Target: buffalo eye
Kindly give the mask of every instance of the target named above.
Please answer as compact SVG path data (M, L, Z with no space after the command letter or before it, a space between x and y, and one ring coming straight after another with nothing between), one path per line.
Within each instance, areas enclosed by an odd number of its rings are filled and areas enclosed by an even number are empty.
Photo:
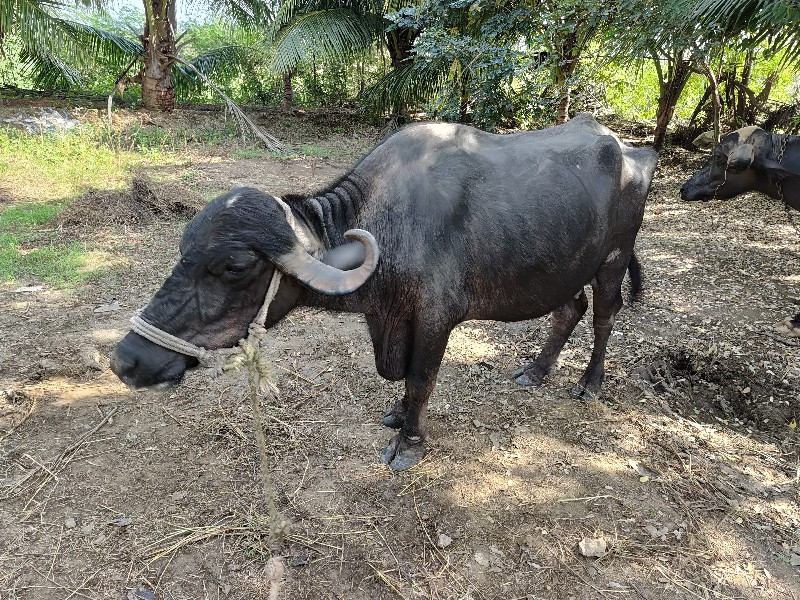
M225 268L225 272L236 274L240 274L245 272L249 270L252 266L252 264L237 264L227 264Z
M257 264L258 260L256 254L249 253L234 253L221 260L212 261L207 270L213 275L218 277L222 276L237 277L251 270Z

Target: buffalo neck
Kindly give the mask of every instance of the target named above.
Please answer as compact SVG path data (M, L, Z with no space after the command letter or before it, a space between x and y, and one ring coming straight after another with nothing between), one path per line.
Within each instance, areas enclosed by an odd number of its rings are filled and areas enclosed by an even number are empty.
M772 134L774 160L779 163L787 170L791 172L791 176L780 179L776 177L769 177L764 180L765 189L759 190L776 199L782 200L790 207L796 210L800 210L800 136L784 134ZM781 157L780 150L785 140L785 152Z
M366 200L367 186L363 179L352 171L330 187L312 196L288 196L284 198L290 205L295 213L304 221L312 232L318 237L321 247L328 250L346 243L343 233L350 229L361 226L360 220L361 210Z
M352 171L330 187L311 196L288 195L283 198L288 203L295 214L316 238L322 251L330 250L349 242L343 235L347 230L361 226L360 217L362 207L366 199L367 187L363 179ZM361 294L360 290L343 296L328 296L303 288L298 299L298 305L318 307L347 312L363 312Z

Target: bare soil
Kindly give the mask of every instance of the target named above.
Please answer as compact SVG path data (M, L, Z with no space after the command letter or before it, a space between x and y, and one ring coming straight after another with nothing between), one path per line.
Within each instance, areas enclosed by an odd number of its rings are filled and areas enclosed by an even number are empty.
M145 304L174 264L182 222L165 219L64 228L64 232L114 255L121 266L81 288L17 290L33 281L0 287L0 599L48 598L535 599L800 598L800 515L797 418L800 412L800 343L775 333L773 324L798 311L798 234L779 205L760 195L698 206L680 203L678 188L702 158L675 150L662 156L637 246L645 278L644 297L621 311L610 343L603 400L581 403L567 394L588 360L592 341L590 314L579 324L547 384L535 390L518 387L508 374L537 353L547 333L547 319L522 323L468 322L453 333L429 409L430 451L423 463L407 472L391 473L377 458L393 433L379 425L383 410L402 390L377 376L362 316L298 309L271 331L267 347L282 396L264 408L269 466L279 509L292 523L283 539L271 539L251 413L241 377L211 378L206 370L193 371L180 386L164 391L129 391L108 371L107 358L135 309ZM325 159L246 159L234 161L208 157L193 185L223 190L237 182L260 186L277 194L317 189L347 167ZM579 542L603 538L607 553L600 558L583 557Z

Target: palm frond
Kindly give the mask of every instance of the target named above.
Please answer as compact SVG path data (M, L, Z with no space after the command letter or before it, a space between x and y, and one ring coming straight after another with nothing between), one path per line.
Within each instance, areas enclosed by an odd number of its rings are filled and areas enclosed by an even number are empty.
M40 48L44 52L52 53L63 43L64 39L63 33L57 25L57 18L52 14L64 5L58 0L3 0L0 4L0 32L14 32L25 47Z
M274 0L210 0L209 6L215 13L236 24L246 28L262 27L272 22L278 9L278 2Z
M315 12L346 10L364 17L381 17L385 14L398 9L394 5L402 6L414 3L406 0L284 0L280 5L274 16L269 37L274 40L281 30L297 18L303 15Z
M65 56L74 60L76 64L95 64L99 62L121 68L131 60L143 52L143 48L141 43L111 32L88 25L58 18L57 24L69 37L75 44L74 48L67 50Z
M307 61L313 54L317 56L326 56L338 59L346 59L369 48L383 36L383 22L381 17L359 15L347 9L332 9L314 12L299 16L280 32L275 47L275 54L272 64L274 70L281 73L286 72Z
M731 35L739 35L743 29L751 33L750 44L759 44L767 40L776 46L784 48L786 60L800 63L800 6L792 0L700 0L695 9L695 13L701 21Z
M253 54L253 48L239 45L230 45L213 49L192 59L187 62L204 75L212 79L227 80L241 74L251 66ZM198 91L203 88L204 83L194 70L181 64L176 64L173 76L176 87L179 93Z
M41 89L55 89L82 86L84 82L79 72L56 55L42 51L37 52L25 47L20 55L23 70L31 76L35 86Z
M436 60L410 62L390 71L365 92L365 102L373 113L398 112L400 107L414 106L430 100L445 89L448 84L451 62L444 58Z

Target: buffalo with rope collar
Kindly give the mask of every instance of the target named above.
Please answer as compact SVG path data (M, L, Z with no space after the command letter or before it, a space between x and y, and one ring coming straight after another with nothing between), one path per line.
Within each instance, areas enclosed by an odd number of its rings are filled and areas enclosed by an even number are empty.
M584 286L593 285L595 344L588 367L572 393L579 397L595 397L600 391L606 346L621 300L621 282L630 267L634 290L638 288L638 264L632 254L657 156L652 150L631 148L590 117L582 114L564 125L544 130L497 136L462 125L429 123L407 126L385 139L334 185L312 196L290 195L280 199L253 189L239 189L215 199L189 224L181 241L181 261L139 317L156 329L204 350L234 345L257 315L276 272L283 274L263 316L268 329L296 306L304 305L365 314L379 374L389 380L405 380L405 395L389 405L383 424L400 429L381 456L396 471L414 466L424 454L426 404L431 394L452 328L468 319L525 320L552 313L552 331L539 356L514 374L518 384L538 386L553 366L567 338L588 307ZM124 382L137 387L178 381L198 360L133 331L117 345L111 366Z
M707 201L713 199L728 199L749 191L757 191L784 202L793 209L800 210L800 136L784 135L768 132L758 127L750 126L726 134L715 148L706 164L681 187L681 196L684 201Z

